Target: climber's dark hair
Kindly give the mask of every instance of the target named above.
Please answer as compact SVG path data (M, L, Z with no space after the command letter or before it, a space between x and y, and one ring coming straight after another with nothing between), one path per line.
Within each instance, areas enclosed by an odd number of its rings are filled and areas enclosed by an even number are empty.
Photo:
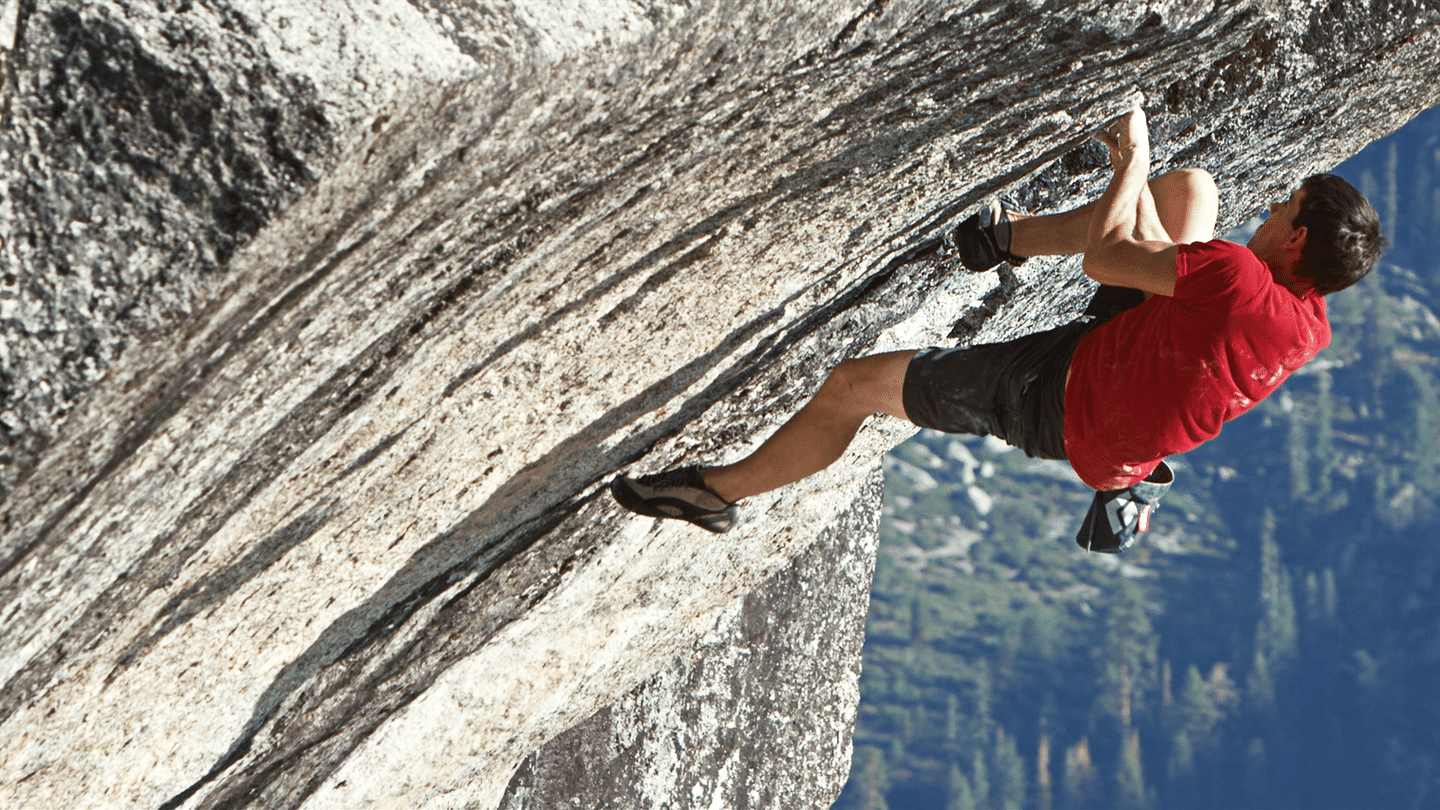
M1296 272L1297 276L1312 282L1315 293L1326 295L1348 288L1368 275L1377 263L1383 248L1390 244L1381 231L1378 214L1362 193L1344 179L1332 174L1315 174L1302 181L1304 191L1293 227L1306 227L1307 233Z

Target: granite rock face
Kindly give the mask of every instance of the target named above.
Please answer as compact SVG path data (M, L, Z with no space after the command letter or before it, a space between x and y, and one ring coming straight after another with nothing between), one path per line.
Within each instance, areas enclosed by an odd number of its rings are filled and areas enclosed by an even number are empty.
M512 779L500 806L506 810L539 810L693 806L737 808L828 807L849 774L851 733L858 701L859 659L876 548L882 477L876 471L857 505L845 512L791 564L727 610L718 625L687 655L682 655L636 689L528 757Z
M821 806L840 789L849 742L833 719L852 709L866 539L830 530L875 510L872 472L882 451L909 433L892 419L875 419L831 471L747 503L745 524L722 538L621 513L602 490L614 470L733 460L755 446L848 355L940 342L958 319L965 339L990 340L1054 324L1080 309L1089 288L1073 262L1032 261L1016 272L956 278L935 261L936 237L985 195L1005 190L1037 210L1081 202L1103 184L1104 154L1084 139L1140 90L1148 101L1157 166L1200 165L1216 174L1231 223L1440 101L1440 12L1425 3L708 2L156 2L6 2L4 198L0 203L0 417L5 442L0 510L0 802L19 806L516 807L536 796L584 804L744 802L767 788L731 778L741 768L783 776L740 732L666 766L658 738L723 715L761 729L783 705L805 762L828 762L833 781L802 799ZM802 711L781 652L808 621L825 632L814 671L838 678ZM566 763L640 739L650 753L613 761L619 783L567 798ZM794 588L816 590L828 575L853 601L814 600L814 618L795 616ZM821 567L806 550L845 547L854 564ZM753 632L765 603L789 618ZM738 663L744 649L777 657L757 668Z

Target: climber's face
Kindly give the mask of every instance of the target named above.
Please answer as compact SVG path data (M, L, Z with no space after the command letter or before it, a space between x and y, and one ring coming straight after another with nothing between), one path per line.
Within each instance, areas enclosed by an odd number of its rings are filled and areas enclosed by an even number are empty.
M1305 241L1306 227L1297 228L1294 223L1305 193L1304 188L1297 188L1286 201L1270 204L1269 215L1248 242L1248 247L1263 261L1268 265L1277 282L1288 287Z

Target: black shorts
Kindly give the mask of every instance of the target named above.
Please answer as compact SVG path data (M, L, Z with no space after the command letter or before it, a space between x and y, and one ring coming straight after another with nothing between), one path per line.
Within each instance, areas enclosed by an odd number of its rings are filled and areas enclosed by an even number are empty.
M909 419L919 426L950 433L966 433L980 436L995 435L1033 457L1064 460L1064 398L1066 377L1074 351L1086 333L1123 311L1143 302L1144 294L1134 290L1101 286L1085 311L1086 319L1002 343L960 348L931 348L919 351L909 363L903 387L903 403Z

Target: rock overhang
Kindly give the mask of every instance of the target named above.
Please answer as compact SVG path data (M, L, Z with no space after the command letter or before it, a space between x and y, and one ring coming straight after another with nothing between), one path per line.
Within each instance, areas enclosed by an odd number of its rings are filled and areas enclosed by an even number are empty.
M1365 33L1350 8L1167 3L1051 10L1034 4L761 6L719 4L680 11L658 5L634 37L589 38L588 52L544 44L481 75L427 75L378 101L345 99L336 81L309 79L335 123L315 171L225 263L219 282L193 287L194 309L160 340L135 337L4 503L7 605L5 719L17 747L5 758L25 796L119 794L139 803L219 804L259 792L270 803L495 801L522 756L642 681L703 635L731 603L783 568L858 498L864 471L906 431L877 421L834 471L747 505L747 526L723 541L619 514L602 492L611 471L693 458L721 462L760 441L845 355L940 341L962 314L972 339L991 339L1051 325L1080 306L1088 288L1072 266L1036 262L996 278L949 277L931 256L938 232L984 195L1007 189L1037 209L1073 203L1100 187L1104 155L1082 146L1088 131L1141 89L1152 106L1158 165L1199 164L1217 174L1232 221L1311 171L1334 163L1434 101L1435 13L1412 3ZM455 14L431 5L423 16L464 55ZM416 736L445 735L442 752L409 757ZM114 737L88 734L90 717L104 718Z

